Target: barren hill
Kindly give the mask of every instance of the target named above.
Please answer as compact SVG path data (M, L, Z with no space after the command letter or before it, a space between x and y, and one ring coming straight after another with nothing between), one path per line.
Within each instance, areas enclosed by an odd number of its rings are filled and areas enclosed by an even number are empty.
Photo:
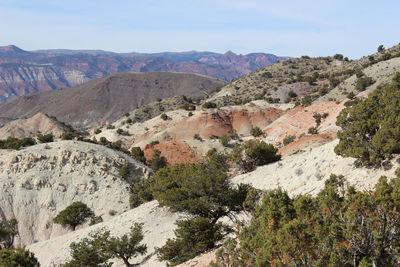
M56 137L60 137L64 132L68 131L67 127L53 118L41 113L38 113L30 118L24 119L19 119L9 122L0 128L0 139L5 139L8 137L22 138L29 137L33 137L40 133L43 134L51 134Z
M225 83L221 80L199 75L179 73L121 73L113 74L105 78L94 80L72 88L43 92L39 92L30 94L0 105L0 116L13 119L32 116L39 112L48 114L57 117L58 120L79 128L93 126L100 122L110 121L111 122L119 118L125 113L137 107L159 99L180 95L185 95L189 97L201 97L209 93Z

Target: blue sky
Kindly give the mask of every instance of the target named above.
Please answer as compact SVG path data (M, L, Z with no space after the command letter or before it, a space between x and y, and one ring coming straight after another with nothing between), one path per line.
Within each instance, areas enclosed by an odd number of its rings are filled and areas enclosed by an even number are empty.
M100 49L118 52L143 52L186 51L190 50L224 52L230 50L236 53L264 52L285 56L324 56L341 53L354 59L375 52L379 43L389 47L400 43L400 1L340 0L274 0L141 0L108 0L0 0L0 46L14 44L26 50L58 48L79 49Z

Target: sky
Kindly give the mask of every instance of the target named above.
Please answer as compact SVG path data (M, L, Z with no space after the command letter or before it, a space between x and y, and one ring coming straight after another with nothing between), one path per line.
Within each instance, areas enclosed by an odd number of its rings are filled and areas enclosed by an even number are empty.
M0 0L0 46L13 44L25 50L52 49L99 49L117 52L127 52L202 51L225 52L229 50L242 54L257 52L271 53L281 56L327 56L340 53L353 59L376 52L376 48L381 44L390 47L400 42L400 0L363 1L355 0L225 0L65 0Z

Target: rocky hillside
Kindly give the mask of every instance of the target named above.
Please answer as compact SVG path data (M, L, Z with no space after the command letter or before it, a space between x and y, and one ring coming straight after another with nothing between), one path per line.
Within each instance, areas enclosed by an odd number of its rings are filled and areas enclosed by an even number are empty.
M231 52L223 54L203 52L161 53L151 54L129 53L121 54L104 51L76 50L44 50L33 52L25 51L12 45L10 46L0 47L0 102L4 102L19 96L38 91L44 91L75 86L90 80L104 77L115 72L152 72L156 71L171 72L180 72L201 74L228 81L246 74L257 69L274 63L279 60L283 60L287 58L269 54L257 53L245 55L237 55Z
M74 141L61 141L53 143L42 144L16 151L10 151L2 150L0 156L0 219L16 218L18 222L18 229L19 235L15 245L27 245L58 236L68 232L59 225L53 224L53 218L62 210L75 201L81 201L86 204L95 212L96 216L102 216L103 220L107 221L115 215L123 213L129 209L129 184L120 178L118 174L121 167L126 164L130 164L139 178L146 179L151 172L147 167L124 154L98 145Z
M235 144L239 144L249 139L254 138L251 133L252 128L257 127L261 128L262 134L259 138L278 147L283 155L295 153L307 147L314 147L329 142L335 138L338 128L335 124L336 117L344 107L345 100L316 103L309 106L295 106L291 104L271 104L264 100L257 100L244 105L230 106L214 109L207 109L197 106L196 110L190 112L183 109L179 109L165 113L167 120L159 116L143 122L135 122L134 111L112 124L113 127L106 126L96 128L91 131L93 137L99 140L104 137L113 142L120 140L127 149L136 146L141 147L144 151L146 158L150 160L155 149L160 150L170 164L186 162L196 162L212 148L228 152ZM316 126L315 114L325 114L318 128L318 133L309 134L309 127ZM217 137L226 135L230 140L227 146L223 146ZM290 142L283 141L289 137L291 138Z
M176 97L157 100L147 97L163 90L147 86L155 80L143 80L137 94L125 94L119 89L130 83L117 75L101 80L88 82L93 89L78 90L74 88L59 90L63 93L77 90L78 96L64 94L64 102L68 105L78 102L74 107L82 113L78 118L82 121L97 118L95 113L89 112L93 101L104 98L112 102L103 102L102 117L107 117L111 112L116 113L110 124L96 125L90 129L88 138L99 141L105 145L118 141L126 150L137 146L142 149L149 166L156 149L167 159L169 165L180 163L197 163L211 149L227 153L249 140L256 139L275 145L282 156L281 160L244 173L235 162L228 162L228 175L233 184L248 184L263 190L282 188L292 196L300 194L316 195L320 191L331 174L343 174L351 185L363 190L372 190L381 175L392 177L396 174L400 163L400 154L395 154L380 168L362 167L354 158L344 158L334 153L334 147L338 144L336 120L340 112L355 98L367 97L369 92L390 81L394 73L400 71L400 45L352 62L339 55L323 58L310 58L306 56L281 62L254 72L224 86L209 97L201 103L189 98L198 96L200 85L184 97L177 95L174 86L168 86L169 78L164 80L166 88L174 93ZM15 244L29 244L28 249L35 253L43 266L59 265L70 259L69 244L88 236L94 230L109 229L112 235L119 236L127 233L134 222L143 223L144 242L148 247L147 255L133 260L141 266L167 266L155 255L155 247L162 247L168 238L173 238L177 221L187 218L187 214L175 213L168 209L159 207L157 201L144 203L133 209L129 209L129 196L134 192L138 197L145 192L129 185L119 174L122 166L128 163L136 173L133 177L144 179L151 175L151 170L126 154L97 145L75 141L57 141L52 143L36 145L16 151L0 150L0 219L16 217L19 223L20 238ZM81 225L73 233L51 223L54 216L72 202L83 200L96 214L103 216L104 222L93 226ZM23 119L7 124L3 128L7 133L19 127L27 128L26 132L43 131L57 126L45 127ZM216 251L212 250L204 255L187 262L183 266L207 266L214 257ZM18 113L18 102L13 101L14 105L0 105L0 114ZM139 108L131 107L123 112L116 107L117 103L127 106L128 98L134 98ZM53 106L63 110L63 103L45 97L41 106ZM217 103L217 107L203 106L206 101ZM91 97L83 95L87 92L102 92ZM49 119L40 113L35 121ZM122 262L114 260L114 266L123 266ZM55 54L71 53L67 51L54 51ZM72 108L68 110L70 117L75 114ZM100 50L93 55L107 55ZM156 80L161 84L162 73ZM37 104L32 101L31 110ZM81 97L87 102L79 102ZM20 125L13 128L8 125ZM168 95L156 96L162 98Z
M375 83L374 88L386 82L389 82L395 71L398 70L398 65L400 54L400 44L391 48L357 60L349 60L338 54L334 56L313 58L307 56L291 59L260 69L227 84L217 93L207 100L214 102L220 106L233 105L237 105L258 99L264 99L272 103L296 102L300 103L304 96L309 95L313 102L320 98L324 100L345 98L348 93L353 92L359 93L355 90L356 84L358 79L367 76L372 78Z
M119 118L125 113L142 105L164 98L180 95L185 95L189 97L203 97L224 84L224 82L220 80L204 76L192 74L158 72L160 73L121 73L113 74L105 78L94 80L73 88L34 93L27 95L6 103L0 104L0 111L1 117L12 119L30 117L40 112L54 116L59 120L78 128L85 128L96 125L101 122L111 122Z

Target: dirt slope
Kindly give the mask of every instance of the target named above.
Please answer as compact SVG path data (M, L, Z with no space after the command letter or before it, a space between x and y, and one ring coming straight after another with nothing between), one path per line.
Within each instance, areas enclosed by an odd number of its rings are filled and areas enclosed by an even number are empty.
M155 101L159 98L165 98L180 95L185 95L189 97L201 97L225 83L223 81L208 77L199 75L178 73L117 73L104 78L91 81L79 86L71 88L30 94L0 105L0 117L5 117L13 119L32 116L37 113L41 112L54 116L59 120L75 127L82 128L93 126L102 121L113 121L118 119L126 112L128 112L137 107Z

